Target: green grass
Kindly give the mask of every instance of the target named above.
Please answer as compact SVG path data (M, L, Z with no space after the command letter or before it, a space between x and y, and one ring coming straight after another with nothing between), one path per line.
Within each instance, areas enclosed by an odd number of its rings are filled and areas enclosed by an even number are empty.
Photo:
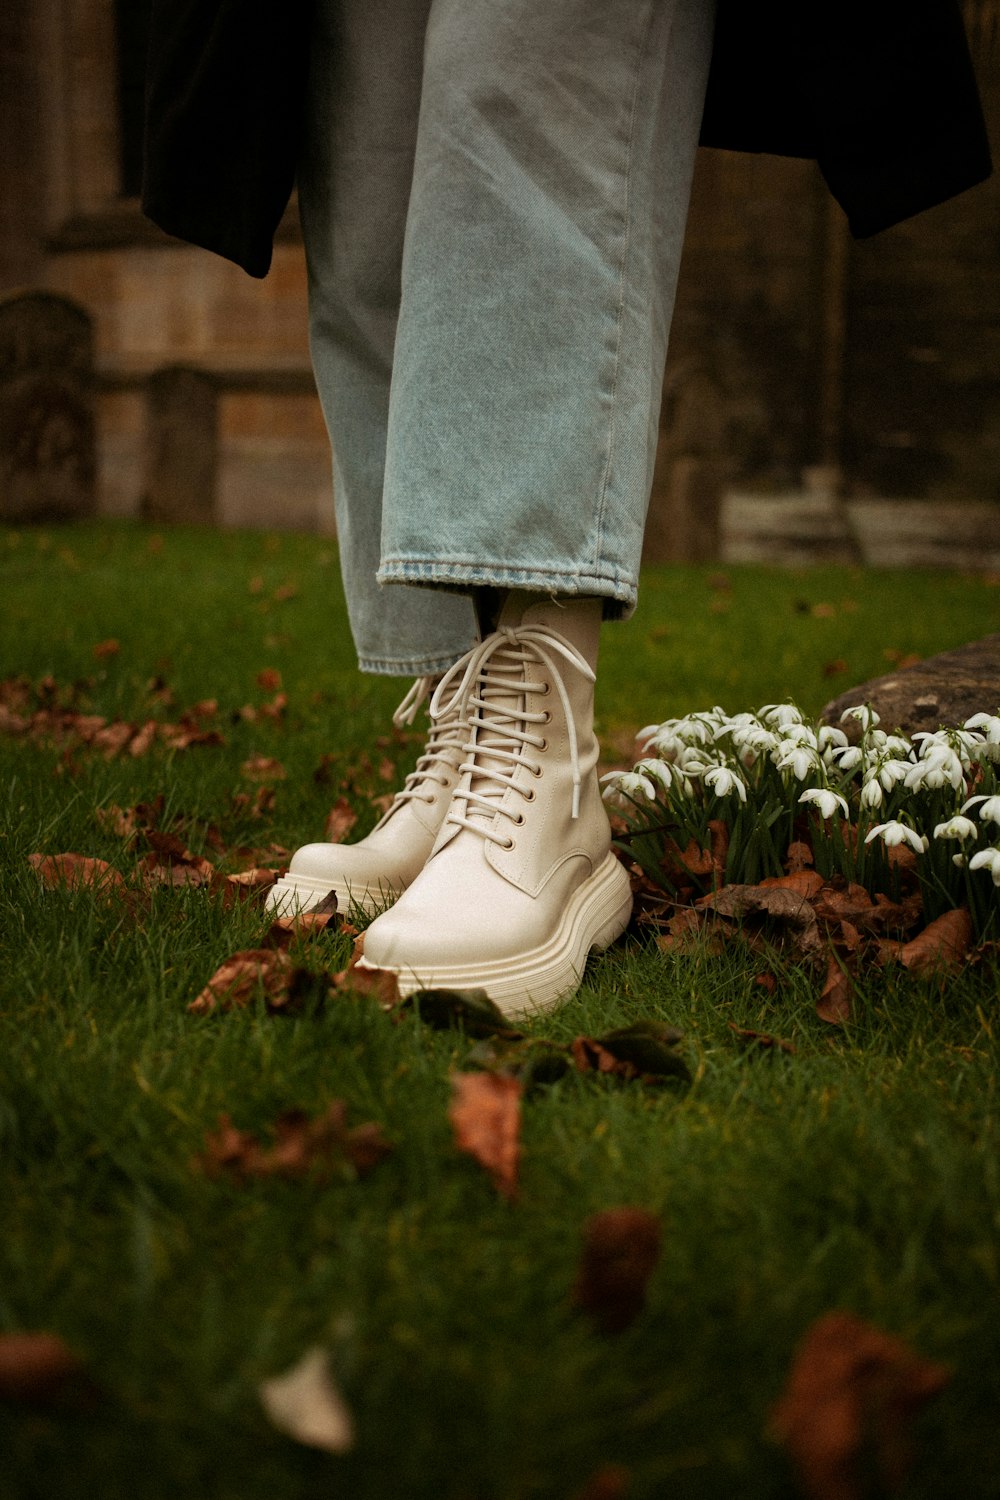
M384 1500L569 1500L603 1463L630 1470L629 1497L784 1497L796 1493L785 1458L764 1433L797 1340L818 1314L849 1307L955 1371L921 1418L909 1497L994 1496L999 1255L996 966L972 967L945 988L888 969L867 977L852 1026L839 1033L814 1017L815 982L783 959L774 996L753 983L764 960L745 949L667 957L633 937L592 966L580 995L532 1030L560 1041L648 1016L682 1027L692 1087L652 1089L572 1074L526 1101L521 1194L511 1205L450 1142L448 1073L466 1063L472 1042L347 998L286 1018L249 1011L192 1018L185 1007L223 957L260 939L264 916L195 891L158 891L147 913L39 887L26 855L76 850L129 869L132 855L96 818L97 808L166 796L167 809L218 824L228 844L293 844L319 835L338 781L352 773L364 832L383 754L404 766L408 747L391 741L366 769L361 753L385 729L401 685L355 675L333 546L313 538L168 532L158 545L141 528L101 526L0 535L0 674L77 683L81 709L140 721L149 715L148 680L164 676L181 706L215 696L227 745L111 761L0 737L0 1161L0 1331L46 1327L63 1335L85 1358L105 1394L89 1411L0 1409L0 1495L11 1497ZM1000 591L980 578L824 569L791 574L755 569L666 568L649 572L635 618L606 632L598 711L609 754L622 754L625 730L718 701L732 711L791 696L812 713L841 687L887 669L886 650L927 654L1000 628ZM335 1095L348 1101L351 1123L378 1119L397 1149L366 1181L232 1185L199 1175L191 1160L223 1110L242 1128L262 1130L285 1107L317 1110ZM624 1202L661 1215L664 1247L645 1312L622 1337L603 1338L569 1305L584 1218ZM267 1425L254 1389L316 1342L325 1344L359 1430L356 1450L339 1460L295 1445ZM254 823L231 805L243 760L259 751L286 765L270 818ZM229 721L233 711L271 696L254 682L263 667L279 668L290 702L284 723ZM795 1056L740 1053L728 1022L774 1032L796 1043ZM347 939L316 939L309 963L342 967ZM119 654L95 659L94 644L118 638ZM332 782L312 777L329 754Z

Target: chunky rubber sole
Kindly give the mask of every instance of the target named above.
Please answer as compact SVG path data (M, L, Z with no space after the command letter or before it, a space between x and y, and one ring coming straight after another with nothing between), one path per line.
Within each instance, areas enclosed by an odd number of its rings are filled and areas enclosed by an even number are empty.
M387 885L376 889L360 886L352 886L342 881L313 877L290 872L275 883L267 895L266 909L276 915L291 916L308 912L320 905L332 892L336 894L339 914L345 915L352 909L367 917L375 916L383 911L397 899L401 892Z
M616 857L610 852L606 859L569 900L553 937L545 944L514 958L451 966L443 965L415 970L399 966L385 966L396 975L400 994L406 996L422 989L481 990L512 1020L549 1011L578 990L590 951L602 951L621 935L628 923L632 908L632 894L628 875ZM362 957L357 967L376 969Z

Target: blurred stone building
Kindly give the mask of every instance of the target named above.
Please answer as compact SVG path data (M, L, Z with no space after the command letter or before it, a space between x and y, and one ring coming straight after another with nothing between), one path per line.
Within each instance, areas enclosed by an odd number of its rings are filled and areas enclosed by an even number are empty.
M274 527L331 527L328 446L308 361L303 254L293 204L282 226L270 276L258 283L224 261L168 238L143 218L138 208L144 0L8 0L0 10L0 310L0 436L23 418L29 382L44 439L32 439L32 453L64 449L78 484L54 485L47 509ZM700 153L665 392L649 547L657 554L711 552L713 500L723 485L743 491L980 501L998 519L1000 498L1000 177L871 241L852 242L812 163L704 151ZM966 16L998 161L1000 157L1000 0L966 0ZM0 517L28 515L30 503L9 483L0 496ZM72 445L86 445L88 419L97 438L93 475ZM89 314L92 345L73 319ZM76 400L83 411L75 427L67 414ZM50 313L63 332L45 334ZM54 294L25 300L22 290Z

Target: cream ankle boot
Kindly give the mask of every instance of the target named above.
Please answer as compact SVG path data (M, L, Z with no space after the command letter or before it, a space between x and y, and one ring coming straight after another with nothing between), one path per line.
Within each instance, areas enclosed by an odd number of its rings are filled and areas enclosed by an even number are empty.
M394 908L376 919L365 934L363 967L393 970L404 995L421 988L482 989L512 1017L549 1009L578 988L589 950L608 946L627 926L632 902L629 877L611 851L611 834L597 779L598 746L593 729L593 687L601 613L600 600L558 600L519 592L510 594L496 629L442 677L431 704L431 714L466 717L469 750L430 858Z
M368 916L386 907L413 881L427 859L449 804L450 795L456 781L468 734L457 709L432 718L426 748L381 820L367 836L354 844L314 843L301 847L294 854L287 874L275 884L268 896L267 907L272 911L289 914L313 909L334 891L341 912L354 906ZM437 679L419 677L392 717L398 727L412 723L422 703L427 699Z

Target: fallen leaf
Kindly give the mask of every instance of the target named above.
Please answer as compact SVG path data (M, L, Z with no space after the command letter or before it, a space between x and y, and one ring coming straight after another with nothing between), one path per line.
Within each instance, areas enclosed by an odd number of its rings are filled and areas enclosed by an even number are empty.
M779 1050L791 1055L797 1053L797 1048L791 1043L770 1034L750 1029L742 1028L730 1021L728 1026L743 1047L757 1049L768 1052Z
M573 1303L591 1316L601 1331L609 1334L621 1332L633 1322L645 1306L647 1284L659 1258L661 1246L661 1227L658 1217L639 1207L622 1206L594 1214L584 1223L582 1252L572 1296Z
M265 691L275 692L282 688L282 676L278 669L270 667L257 672L255 684Z
M125 891L125 883L120 873L103 860L72 853L49 855L35 853L27 856L28 862L35 869L43 883L48 889L83 890L89 889L97 894L109 895L113 892Z
M353 810L345 797L340 797L329 812L325 825L324 836L326 841L334 844L341 843L357 822L357 815Z
M777 980L775 975L771 971L766 971L756 975L753 981L755 985L760 987L769 995L774 995L777 988Z
M921 973L958 968L972 943L973 929L970 914L965 908L957 908L946 912L931 922L913 939L900 948L899 957L904 966Z
M823 664L822 671L823 678L827 678L844 673L848 670L848 664L844 658L837 658Z
M816 1013L819 1018L831 1024L842 1025L851 1020L852 1016L851 1002L854 986L850 975L835 955L831 954L828 960L827 972L822 990L816 1005Z
M198 996L187 1007L193 1014L205 1014L218 1009L226 1011L248 1006L262 993L268 1009L286 1008L291 986L297 971L288 954L276 949L261 948L240 951L226 959L214 973Z
M631 1485L631 1476L629 1470L619 1464L608 1464L600 1466L573 1496L573 1500L625 1500Z
M141 725L128 742L128 752L131 757L138 758L147 753L155 742L158 731L158 726L156 720L147 720Z
M824 884L823 877L814 870L803 868L779 877L769 877L759 882L759 888L766 889L789 890L809 899L818 894L822 889Z
M284 779L287 775L286 769L278 759L260 754L254 754L246 759L241 766L241 775L247 779L260 781L277 780Z
M786 856L785 865L787 872L792 874L813 866L814 858L812 851L809 845L801 841L794 841L789 844Z
M637 1077L674 1077L690 1083L692 1077L684 1060L673 1048L684 1036L678 1029L649 1022L640 1022L628 1027L614 1030L598 1038L578 1037L571 1044L572 1054L579 1070L616 1074L630 1080Z
M819 932L815 912L806 897L797 889L740 884L727 886L699 900L698 906L716 911L719 915L743 920L756 916L768 918L779 924L804 956L816 957L823 951L823 942ZM784 878L788 880L799 878L793 875ZM799 873L804 877L808 872Z
M912 1458L907 1425L914 1413L946 1384L951 1374L945 1367L924 1360L901 1342L849 1312L837 1311L824 1315L810 1327L796 1352L784 1391L772 1411L770 1429L788 1452L810 1500L860 1500L871 1492L863 1476L863 1460L873 1459L883 1487L893 1492L902 1486Z
M333 987L335 991L373 997L384 1010L393 1010L399 1006L400 1000L397 975L392 971L358 966L356 962L361 953L356 951L346 969L333 975Z
M326 1350L317 1347L307 1351L296 1365L282 1375L261 1383L258 1388L259 1397L270 1421L277 1429L304 1445L340 1455L349 1451L354 1445L354 1426L351 1414L331 1375Z
M455 1073L452 1078L453 1095L449 1115L458 1149L472 1155L490 1174L498 1190L510 1199L516 1192L519 1159L519 1138L522 1088L518 1080L503 1072Z
M59 1336L38 1331L0 1334L0 1401L44 1405L60 1398L67 1388L84 1378L84 1365Z
M497 1036L512 1039L523 1037L523 1032L511 1027L509 1020L483 990L463 992L434 989L415 991L400 1002L399 1010L414 1009L425 1023L436 1029L461 1026L469 1037Z
M228 1114L221 1114L215 1131L206 1134L203 1152L195 1159L195 1165L209 1176L229 1176L241 1181L278 1177L289 1181L308 1177L328 1178L348 1163L358 1176L366 1176L394 1149L375 1121L347 1130L345 1101L335 1099L314 1119L301 1110L285 1110L274 1122L275 1144L265 1148L255 1134L235 1128Z
M93 656L97 659L107 659L116 655L121 651L120 642L115 639L107 639L95 645L92 650Z

